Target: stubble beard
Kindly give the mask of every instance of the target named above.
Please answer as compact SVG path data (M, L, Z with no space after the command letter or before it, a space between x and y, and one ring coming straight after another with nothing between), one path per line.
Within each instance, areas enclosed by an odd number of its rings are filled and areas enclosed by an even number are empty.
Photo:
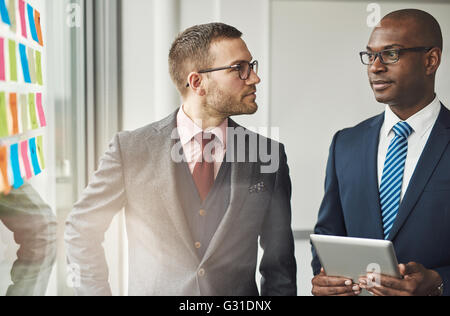
M212 111L219 113L227 117L239 115L246 115L253 114L259 109L255 101L251 103L245 102L244 97L240 95L238 96L229 94L219 89L218 85L214 85L211 89L209 94L206 99L206 107Z

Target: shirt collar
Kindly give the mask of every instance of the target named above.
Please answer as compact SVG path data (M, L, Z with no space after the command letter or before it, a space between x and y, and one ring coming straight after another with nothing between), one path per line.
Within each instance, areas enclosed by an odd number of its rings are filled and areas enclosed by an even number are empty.
M434 125L439 115L441 108L440 102L438 97L436 96L432 102L427 106L423 109L406 120L406 121L412 128L414 133L418 134L419 137L423 137ZM385 126L384 135L387 137L393 131L393 127L398 123L402 121L391 109L388 104L386 105L385 114Z
M224 148L226 148L226 141L228 122L228 118L223 121L219 126L205 130L201 129L201 122L195 122L190 119L184 111L183 106L181 106L178 112L177 117L177 125L178 131L182 145L185 145L189 142L196 136L200 133L205 132L211 133L215 135L215 139L219 140Z

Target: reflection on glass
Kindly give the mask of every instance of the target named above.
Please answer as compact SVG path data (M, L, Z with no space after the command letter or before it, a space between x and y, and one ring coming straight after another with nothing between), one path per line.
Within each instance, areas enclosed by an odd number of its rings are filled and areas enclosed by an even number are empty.
M6 295L9 296L22 296L45 295L56 254L56 238L57 224L56 219L50 207L45 203L37 192L28 184L24 184L20 189L13 190L8 196L0 195L0 220L13 234L15 240L7 241L2 239L2 245L0 248L0 258L4 256L8 246L12 246L15 242L19 247L15 261L10 269L1 269L2 273L0 276L1 283L10 282ZM9 271L11 275L5 275L4 271ZM7 261L0 261L1 266Z

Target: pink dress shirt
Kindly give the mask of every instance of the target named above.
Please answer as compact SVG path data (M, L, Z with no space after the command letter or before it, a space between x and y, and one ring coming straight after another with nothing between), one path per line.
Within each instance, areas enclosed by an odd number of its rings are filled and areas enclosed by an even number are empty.
M227 136L226 132L228 125L228 119L225 119L219 126L203 131L201 121L192 121L186 114L181 106L177 116L177 127L183 149L191 174L193 173L195 165L201 158L201 138L202 132L211 133L215 135L214 141L215 150L212 155L214 160L214 174L216 179L225 155L226 149L226 140Z

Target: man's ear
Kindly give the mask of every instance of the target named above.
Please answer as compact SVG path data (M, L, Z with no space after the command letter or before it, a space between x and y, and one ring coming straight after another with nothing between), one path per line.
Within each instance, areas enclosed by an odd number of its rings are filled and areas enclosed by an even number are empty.
M427 75L431 75L435 74L440 65L442 52L438 47L433 47L426 55L426 63L425 65L426 69L426 73Z
M189 88L196 94L200 96L204 96L205 94L206 93L204 88L203 87L203 79L202 75L196 72L191 72L188 76L188 80Z

